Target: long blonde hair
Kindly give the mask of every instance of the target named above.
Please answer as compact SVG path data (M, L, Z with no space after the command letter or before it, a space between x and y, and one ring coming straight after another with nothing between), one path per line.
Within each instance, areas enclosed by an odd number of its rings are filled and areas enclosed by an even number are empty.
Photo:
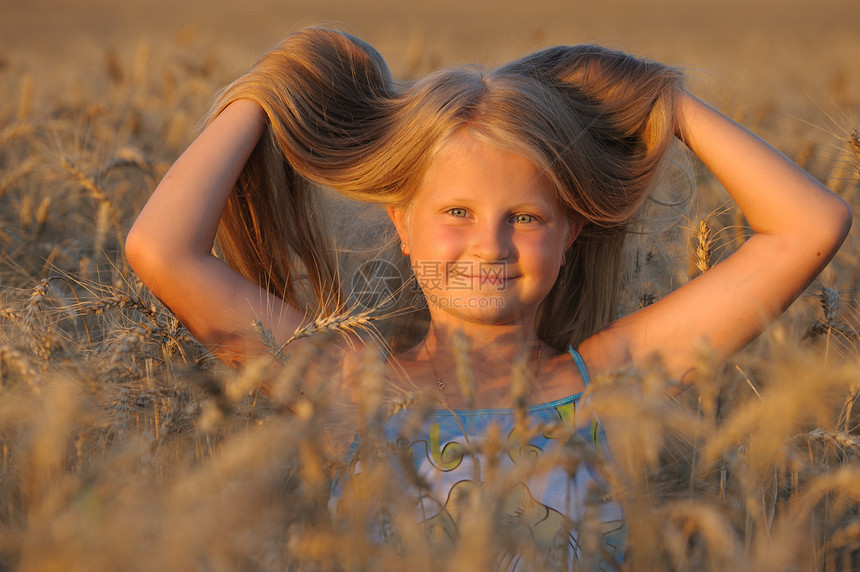
M567 264L537 313L537 335L557 349L575 345L615 317L623 242L628 226L657 180L675 139L675 98L682 86L683 74L676 69L597 46L552 47L491 70L469 66L436 72L410 85L395 84L380 53L355 36L327 29L309 28L291 34L220 94L209 119L236 99L249 98L262 105L271 125L245 166L221 220L217 241L227 262L251 280L307 312L324 315L344 310L346 295L337 266L336 247L320 214L318 185L329 187L348 198L370 203L408 205L437 150L454 131L465 126L494 143L527 156L552 182L568 215L586 223L566 255Z

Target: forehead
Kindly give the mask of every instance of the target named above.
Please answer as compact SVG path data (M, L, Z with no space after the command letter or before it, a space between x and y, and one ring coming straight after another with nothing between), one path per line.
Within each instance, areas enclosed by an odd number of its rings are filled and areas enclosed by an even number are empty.
M491 143L486 136L465 128L458 130L440 145L418 190L418 198L430 196L449 197L463 195L488 201L499 200L537 201L552 206L557 205L557 194L553 185L538 166L524 154Z

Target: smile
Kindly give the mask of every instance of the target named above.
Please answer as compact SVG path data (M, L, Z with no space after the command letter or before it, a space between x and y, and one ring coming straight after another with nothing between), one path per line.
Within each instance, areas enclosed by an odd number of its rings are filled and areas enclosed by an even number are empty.
M520 277L518 276L481 275L470 275L456 274L449 277L449 286L457 285L462 286L466 285L493 286L497 287L506 285L511 281Z

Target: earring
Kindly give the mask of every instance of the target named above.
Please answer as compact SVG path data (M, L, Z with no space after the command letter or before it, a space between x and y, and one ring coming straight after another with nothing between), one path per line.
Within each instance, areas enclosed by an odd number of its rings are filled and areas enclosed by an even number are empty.
M401 251L404 256L408 256L408 247L407 243L403 242L401 244Z
M564 253L562 255L561 262L560 266L564 266L566 263L566 257Z

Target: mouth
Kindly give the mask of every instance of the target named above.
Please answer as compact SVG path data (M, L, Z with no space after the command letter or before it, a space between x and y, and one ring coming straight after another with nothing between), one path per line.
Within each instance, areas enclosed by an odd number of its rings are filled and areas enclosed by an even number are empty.
M449 287L458 286L467 287L493 287L499 289L503 288L514 280L520 276L494 275L476 275L454 274L449 277Z
M516 276L477 276L472 278L477 281L481 284L485 284L496 285L504 284L518 277Z

